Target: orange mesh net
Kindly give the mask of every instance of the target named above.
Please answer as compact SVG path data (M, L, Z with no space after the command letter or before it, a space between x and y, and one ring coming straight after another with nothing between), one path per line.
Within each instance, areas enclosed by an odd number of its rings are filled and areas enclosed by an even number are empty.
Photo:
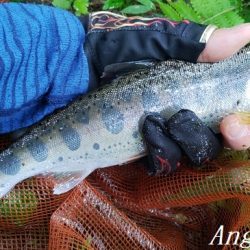
M241 236L250 230L248 225L250 221L250 176L249 159L241 162L226 160L220 162L212 163L203 170L184 168L169 176L160 176L156 177L148 176L142 162L116 167L97 170L73 190L62 195L53 195L52 191L54 184L53 178L39 177L28 179L17 185L13 191L5 198L0 201L0 249L23 249L32 250L49 249L53 250L118 249L207 249L239 249L240 237L237 245L234 245L234 238L225 246L207 247L220 225L224 225L224 232L239 231ZM8 138L0 137L0 148L6 146ZM224 237L223 241L228 240Z

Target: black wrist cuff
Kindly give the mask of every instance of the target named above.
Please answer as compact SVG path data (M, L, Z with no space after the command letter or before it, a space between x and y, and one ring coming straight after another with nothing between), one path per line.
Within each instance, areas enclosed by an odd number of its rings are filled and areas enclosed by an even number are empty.
M126 62L145 60L154 60L161 61L171 59L178 59L192 62L196 62L199 55L205 47L205 43L199 42L206 26L186 21L180 22L176 22L163 18L154 18L126 17L107 12L99 12L90 15L89 21L86 25L86 19L83 19L84 25L89 28L86 38L84 49L89 62L91 83L95 87L106 66L112 64Z

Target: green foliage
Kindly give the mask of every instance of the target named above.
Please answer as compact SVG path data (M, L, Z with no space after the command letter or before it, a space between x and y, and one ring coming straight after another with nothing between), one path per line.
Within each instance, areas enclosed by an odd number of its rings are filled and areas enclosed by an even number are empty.
M179 15L181 18L182 19L188 19L194 21L199 22L201 21L199 16L191 6L192 5L188 4L183 0L177 0L179 1L172 2L170 1L169 3L170 7L174 9Z
M162 15L173 20L178 20L187 19L196 22L206 24L214 24L220 27L228 27L245 22L250 21L250 5L249 0L191 0L187 1L183 0L139 0L135 1L117 0L105 0L103 9L108 10L115 9L125 14L132 15L139 14L143 14L147 13L151 15L152 14Z
M124 0L107 0L104 2L103 9L104 10L120 9L126 4Z
M28 221L29 221L33 213L36 211L39 201L36 195L34 192L27 189L25 189L15 190L15 189L10 192L6 198L0 200L0 216L11 221L15 224L19 226L25 225L24 224Z
M122 14L129 15L157 16L166 17L173 20L179 21L185 19L204 24L214 24L220 27L229 27L246 22L250 22L250 0L91 0L93 1L85 0L51 0L54 6L69 10L73 12L77 15L87 14L89 10L94 11L108 10L118 12ZM9 0L12 1L29 1L27 0ZM40 2L43 0L33 0L36 2Z
M64 9L70 9L71 5L72 4L70 0L53 0L52 4L57 7Z
M137 1L129 0L106 0L104 1L103 10L111 10L116 9L120 11L124 14L135 15L140 14L144 14L150 12L157 10L156 9L154 2L151 0L135 0Z
M165 17L168 17L174 20L178 21L182 19L178 12L174 9L168 4L161 2L163 1L157 0L157 2L159 5L159 7Z
M132 5L130 5L120 11L125 14L130 14L134 15L147 13L147 12L155 10L155 4L150 0L138 0L136 1L140 4Z
M244 6L241 11L241 13L243 17L245 20L245 22L250 22L250 5L249 0L243 0L242 3L243 1L243 6Z
M202 23L207 24L212 23L217 25L221 27L228 27L241 23L245 22L244 21L243 17L240 15L242 7L242 0L225 0L221 1L209 0L204 1L202 5L200 0L190 0L191 4L196 13L198 13L201 17Z
M75 0L73 3L73 7L76 12L76 15L87 14L88 12L88 4L89 4L88 0Z
M83 15L88 13L89 1L90 0L53 0L52 3L55 7L57 7L68 10L74 11L77 16Z

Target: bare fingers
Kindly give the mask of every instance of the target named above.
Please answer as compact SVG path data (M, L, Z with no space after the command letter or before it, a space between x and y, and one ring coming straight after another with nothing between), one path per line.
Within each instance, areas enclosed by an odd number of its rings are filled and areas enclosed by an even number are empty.
M242 150L246 149L250 147L250 113L235 113L237 114L232 114L225 117L222 121L220 125L221 133L223 134L226 146L228 146L233 149L238 150Z
M250 23L246 23L246 24L237 25L237 26L230 28L224 28L215 30L209 39L204 50L203 51L200 55L197 61L200 62L217 62L221 60L225 59L233 55L248 43L250 42Z

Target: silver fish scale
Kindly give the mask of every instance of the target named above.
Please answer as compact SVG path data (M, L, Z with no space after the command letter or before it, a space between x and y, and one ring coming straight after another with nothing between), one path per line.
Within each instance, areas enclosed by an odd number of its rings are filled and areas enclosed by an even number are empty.
M142 86L146 88L151 87L154 92L157 93L160 100L160 108L155 111L160 111L168 117L182 108L187 108L194 111L210 126L216 129L222 117L229 113L237 111L249 111L249 86L250 56L247 48L229 60L214 64L193 64L181 62L170 61L161 63L147 72L141 72L134 75L129 78L125 77L116 81L128 85L133 84L135 89Z
M183 108L189 109L193 111L210 126L216 129L221 118L229 113L237 111L250 111L250 55L246 52L250 49L246 48L235 56L222 62L213 64L195 64L176 61L169 61L157 64L149 70L126 75L117 79L111 84L103 87L96 91L81 97L64 109L51 116L32 128L29 133L0 154L0 197L12 188L15 184L24 179L43 172L54 172L83 171L85 177L96 168L109 166L124 163L143 156L145 152L144 146L138 130L138 122L145 112L158 112L167 117Z

